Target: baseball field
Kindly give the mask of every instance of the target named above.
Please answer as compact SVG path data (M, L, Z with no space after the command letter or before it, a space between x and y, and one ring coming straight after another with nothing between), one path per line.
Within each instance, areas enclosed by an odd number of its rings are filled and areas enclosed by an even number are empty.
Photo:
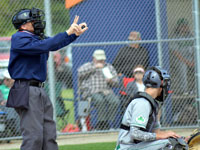
M59 150L114 150L114 148L115 148L118 135L118 132L108 132L110 133L105 133L87 134L80 134L72 135L58 136L58 137L57 141L59 146ZM0 150L19 150L22 141L20 140L13 140L9 143L4 142L2 144L1 142ZM191 134L193 130L194 129L173 129L175 132L182 136L187 136Z
M83 144L71 145L67 145L59 146L59 150L114 150L116 143L114 142L107 142L109 143L105 142L107 143L95 143ZM13 150L20 150L18 149L10 149Z

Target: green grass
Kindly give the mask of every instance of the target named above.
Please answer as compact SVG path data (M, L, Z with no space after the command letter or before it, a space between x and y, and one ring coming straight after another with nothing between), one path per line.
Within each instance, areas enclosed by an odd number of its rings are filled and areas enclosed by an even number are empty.
M74 118L75 120L74 115L74 101L68 101L64 100L65 106L65 108L70 110L69 119L68 118L68 123L74 124L75 123ZM65 89L61 91L61 97L64 99L69 99L74 100L73 89Z
M116 146L116 142L111 142L113 143L94 143L86 144L70 145L61 146L60 145L59 150L114 150L115 146Z
M61 92L61 97L62 97L64 101L66 111L68 108L69 110L69 112L67 120L63 118L57 118L57 130L61 131L67 124L75 124L74 111L74 103L73 99L74 101L73 89L63 89Z
M105 143L95 143L85 144L69 145L59 146L59 150L114 150L116 145L116 142L107 142ZM20 149L16 149L14 150L18 150Z
M65 99L74 99L73 91L74 93L73 89L63 89L61 92L61 97Z
M69 112L69 117L68 115L67 119L61 118L57 118L57 130L61 131L67 124L75 124L74 111L74 102L72 101L64 101L66 111L67 109L71 110Z

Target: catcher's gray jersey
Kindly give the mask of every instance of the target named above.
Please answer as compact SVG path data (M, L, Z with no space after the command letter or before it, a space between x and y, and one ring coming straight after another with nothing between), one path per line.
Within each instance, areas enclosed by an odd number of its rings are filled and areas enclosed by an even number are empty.
M133 145L135 145L133 137L134 132L130 132L134 128L141 128L146 129L147 124L149 119L149 116L152 112L151 104L146 99L142 98L138 98L134 100L128 105L128 106L123 117L122 124L128 126L130 126L130 131L127 130L121 129L120 130L117 144L118 150L127 149L131 147L133 147ZM145 134L141 134L138 136L142 136L144 137L139 137L139 139L146 139L143 141L150 141L155 140L156 136L155 133L150 133L146 132ZM153 128L153 130L160 128L160 126L159 122L156 122Z

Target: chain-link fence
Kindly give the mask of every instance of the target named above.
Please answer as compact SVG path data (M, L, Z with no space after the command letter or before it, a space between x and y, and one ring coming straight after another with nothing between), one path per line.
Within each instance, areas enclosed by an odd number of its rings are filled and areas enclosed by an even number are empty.
M57 129L60 133L89 132L93 132L114 130L119 128L123 114L128 103L135 92L139 90L145 90L142 85L136 83L136 78L143 73L140 71L134 71L136 66L141 64L145 71L148 66L159 65L168 70L171 76L171 94L165 102L160 113L160 121L163 127L189 127L198 126L199 108L199 93L198 89L200 81L199 76L199 35L199 7L198 0L148 0L144 1L138 0L126 0L122 1L108 0L84 0L76 3L70 0L37 0L33 1L25 0L1 0L0 5L0 51L0 66L1 82L0 89L1 93L0 130L0 138L20 136L19 123L19 119L14 109L5 108L5 102L7 98L10 85L13 81L4 75L8 65L9 53L11 35L16 32L11 22L12 17L16 10L23 8L29 8L36 7L44 10L46 14L46 34L52 36L67 29L73 21L75 14L80 16L79 22L86 22L89 28L87 32L79 37L73 44L51 54L49 61L47 81L45 83L45 89L51 98L55 111L54 115L57 125ZM104 50L106 58L104 66L103 64L104 54L101 50ZM96 49L100 50L94 53Z

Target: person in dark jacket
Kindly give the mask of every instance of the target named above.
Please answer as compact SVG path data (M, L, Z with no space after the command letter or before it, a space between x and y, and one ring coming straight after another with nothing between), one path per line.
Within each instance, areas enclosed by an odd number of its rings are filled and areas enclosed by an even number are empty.
M58 146L56 140L56 127L55 123L53 119L53 109L52 104L49 98L45 92L43 88L43 84L46 79L47 71L47 61L49 56L49 52L54 51L66 46L71 43L79 36L87 30L88 28L86 23L77 24L78 22L79 16L76 16L72 25L65 32L59 33L53 37L46 37L44 34L45 25L45 21L43 20L44 14L42 10L35 8L30 9L22 9L17 12L12 18L12 22L14 26L18 31L12 36L11 42L10 57L8 69L10 74L11 78L15 80L14 84L10 91L7 103L7 107L11 107L15 108L18 113L20 117L23 142L21 146L21 150L57 150Z
M125 75L123 76L127 77L132 77L132 68L136 65L140 64L144 66L146 69L149 65L149 55L147 49L141 46L141 45L137 43L135 44L131 44L127 46L123 47L118 51L117 55L114 60L113 65L117 72L119 76ZM129 34L128 40L133 41L139 41L141 40L141 36L139 32L133 31Z

